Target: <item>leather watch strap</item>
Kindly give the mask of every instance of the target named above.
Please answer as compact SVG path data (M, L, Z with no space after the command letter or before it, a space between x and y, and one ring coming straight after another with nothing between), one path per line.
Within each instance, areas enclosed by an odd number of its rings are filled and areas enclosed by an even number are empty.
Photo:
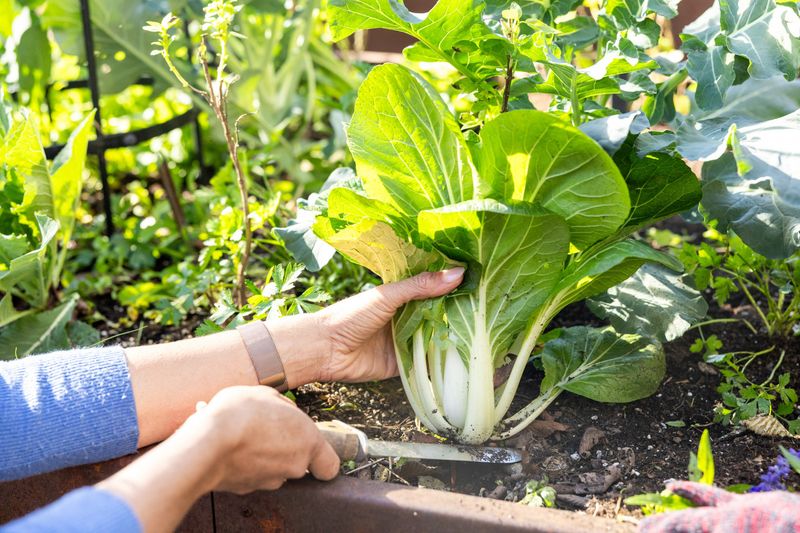
M239 326L237 330L241 336L249 356L252 362L260 384L272 387L281 392L288 390L288 386L284 369L281 359L271 335L265 323L260 321Z

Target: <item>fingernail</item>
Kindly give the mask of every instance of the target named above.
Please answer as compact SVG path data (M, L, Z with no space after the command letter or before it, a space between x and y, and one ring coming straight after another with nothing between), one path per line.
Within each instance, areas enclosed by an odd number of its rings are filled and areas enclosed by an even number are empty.
M461 279L463 277L465 270L463 267L455 267L447 270L441 271L442 279L445 283L451 283Z

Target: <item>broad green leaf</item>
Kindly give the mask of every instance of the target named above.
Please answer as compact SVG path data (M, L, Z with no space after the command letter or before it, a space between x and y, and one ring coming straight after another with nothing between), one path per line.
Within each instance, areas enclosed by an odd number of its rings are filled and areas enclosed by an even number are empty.
M677 16L679 0L606 0L603 4L605 13L611 18L620 29L627 29L639 22L645 20L648 14L654 13L670 19Z
M328 263L335 253L335 249L315 235L312 228L318 213L310 211L298 212L297 217L287 222L287 226L273 229L274 233L282 240L286 248L291 254L293 258L301 263L311 272L318 272Z
M546 81L536 86L536 92L557 95L569 100L573 93L573 86L575 87L574 94L581 101L600 96L618 94L622 91L618 80L611 78L603 78L598 81L587 74L578 72L576 68L568 64L548 63L550 72Z
M439 57L441 61L449 61L464 74L475 79L480 79L472 74L476 69L476 64L467 69L463 60L468 58L473 59L468 55L462 57L455 45L461 41L476 41L492 36L491 31L483 22L481 15L484 8L484 2L476 0L438 0L429 13L425 14L411 13L403 3L396 0L330 0L328 6L331 32L335 41L346 38L358 30L382 28L409 34L421 43L415 47L425 47L426 53ZM481 56L479 62L497 63L495 58Z
M68 323L66 327L66 332L70 347L76 348L83 347L90 347L100 344L101 338L99 331L87 323L78 320L73 322Z
M40 242L36 248L14 258L9 261L7 270L0 270L0 290L13 294L23 299L34 308L45 308L49 294L49 273L50 263L56 259L51 255L54 249L50 244L56 236L59 223L45 216L37 215ZM0 257L10 257L19 250L17 241L3 236L0 239ZM14 247L13 251L9 253L9 246Z
M336 188L331 191L328 197L328 205L327 212L329 217L348 221L353 223L365 218L382 221L393 226L402 216L395 208L386 203L371 199L350 189L342 188Z
M682 264L675 258L653 249L647 244L630 239L610 244L588 257L580 257L570 262L564 271L553 293L560 303L560 307L597 295L626 280L637 272L641 266L647 263L661 264L674 270L682 270Z
M641 158L635 154L632 141L624 149L620 150L615 158L627 184L630 195L631 210L623 228L625 232L629 233L668 217L695 208L700 201L702 196L700 183L695 174L680 157L661 152L649 154Z
M534 309L542 303L558 280L561 266L568 253L569 232L562 218L535 206L523 205L507 206L491 200L482 200L463 203L419 213L419 232L450 258L470 264L470 270L479 269L480 277L478 288L469 294L446 299L446 313L453 333L461 338L460 350L468 368L472 357L484 357L478 352L485 347L496 364L507 354L509 346L528 320ZM482 341L488 345L478 347Z
M44 151L34 119L28 112L18 112L13 115L14 122L4 137L0 146L0 165L5 165L10 168L23 178L25 185L25 197L23 203L23 208L32 221L34 213L54 217L53 200L49 171Z
M787 6L778 5L774 0L725 0L720 3L720 27L725 36L725 44L731 52L750 59L749 74L756 79L767 79L774 76L782 75L788 80L794 80L800 67L800 19L796 11Z
M78 299L78 295L73 295L65 302L51 310L40 312L23 317L0 329L0 359L13 359L70 347L65 328L71 317Z
M327 213L328 197L334 189L344 188L363 192L363 186L351 168L342 167L333 171L321 188L319 193L312 193L308 199L299 199L296 217L288 221L287 226L273 229L273 233L284 242L285 247L296 260L304 265L310 272L317 272L327 264L335 253L335 249L315 235L312 228L317 215Z
M607 318L618 331L626 333L636 333L665 342L679 338L694 324L705 318L708 308L706 301L699 292L685 284L681 276L657 265L644 265L630 278L589 301L589 308L601 318Z
M715 4L693 23L687 26L681 36L683 48L689 55L689 73L699 82L698 103L702 109L714 109L720 105L720 95L724 95L737 74L739 83L743 75L762 80L780 76L788 80L794 80L800 67L800 18L795 4L794 9L774 0L726 0ZM730 54L736 54L735 63ZM747 71L742 67L747 65Z
M0 298L0 328L1 328L24 316L35 312L35 310L31 309L23 311L17 311L14 306L13 301L13 297L11 293L7 293Z
M579 129L598 143L611 157L616 153L631 134L636 135L647 129L650 125L645 115L640 111L635 111L593 120L582 124Z
M761 164L743 178L739 176L736 161L732 154L726 154L718 160L705 163L703 169L703 207L708 210L711 217L719 221L719 228L722 232L732 228L740 238L758 253L770 258L788 258L800 249L800 210L796 201L790 202L785 201L769 176L781 176L784 182L791 183L791 178L777 168L765 169L768 173L766 179L757 179L763 167ZM795 195L792 191L787 199L792 200Z
M692 119L698 122L712 122L721 120L729 123L733 121L740 127L751 125L785 116L797 110L800 106L800 80L789 83L782 77L774 77L766 80L750 79L739 85L733 87L726 93L722 107L714 111L704 112L697 110L692 111Z
M53 199L53 208L54 216L61 226L60 233L62 242L66 243L70 239L75 220L75 212L78 206L82 182L82 175L85 164L89 138L93 128L94 112L90 112L73 131L64 147L57 155L53 162L50 170Z
M689 473L689 480L707 485L713 485L715 473L714 463L709 434L708 430L704 429L700 439L697 454L693 452L690 454Z
M374 68L360 87L352 120L348 129L348 142L356 164L357 173L368 196L389 204L405 215L413 215L420 210L434 208L471 199L473 195L474 172L466 144L456 121L434 89L402 66L388 64Z
M733 85L735 77L733 65L734 55L726 51L722 46L713 46L705 51L690 52L688 56L687 71L697 81L698 85L695 95L695 101L700 108L710 110L717 109L722 106L724 97L729 88Z
M685 26L681 35L681 41L685 43L692 40L699 41L701 46L706 44L712 42L720 31L720 2L713 2L709 8L694 21Z
M800 107L800 81L788 83L782 78L772 78L768 80L759 80L751 79L729 90L720 109L708 112L697 109L680 125L674 133L666 133L662 135L661 147L674 143L682 156L693 161L710 161L720 158L727 148L731 128L735 125L740 136L747 135L750 131L772 126L767 122L790 115ZM649 150L662 149L657 145Z
M41 22L32 8L25 7L14 20L14 33L6 43L8 47L12 49L16 60L15 68L11 69L11 76L7 77L6 82L10 84L18 83L21 91L28 93L36 91L37 95L31 95L30 105L44 100L46 88L50 81L51 61L51 48L46 29L42 27ZM1 11L6 16L10 16L10 12Z
M27 237L23 235L18 235L14 234L10 235L0 234L0 261L6 268L10 267L11 261L23 255L29 251L30 245Z
M449 264L448 259L436 252L420 249L398 237L390 226L382 222L366 219L337 231L330 219L319 217L313 227L314 232L346 257L376 273L386 283L397 281L428 270L441 270Z
M177 86L177 82L160 57L151 55L153 34L142 30L149 20L159 20L172 8L166 0L144 0L133 2L121 0L90 0L90 7L94 42L97 53L97 68L102 75L98 78L102 93L117 93L126 88L143 75L150 75L155 79L156 87ZM64 52L85 60L82 33L80 2L72 1L55 2L51 1L46 3L42 16L44 26L52 30L58 43Z
M556 94L570 100L574 95L580 100L584 100L598 96L614 94L619 94L622 90L620 84L622 80L619 76L656 68L657 64L641 52L628 40L619 38L617 42L608 48L601 59L592 65L580 68L556 57L550 56L543 58L532 56L533 60L545 63L551 70L546 82L537 86L537 92Z
M800 125L800 110L780 118L740 128L732 127L728 137L734 153L724 155L717 163L704 165L704 207L720 222L723 229L730 227L740 235L747 244L760 253L771 258L787 257L800 248L800 149L794 139Z
M549 210L564 217L570 228L570 239L577 248L582 248L613 233L627 217L630 207L627 188L611 158L590 138L552 115L536 111L515 111L503 114L485 125L480 134L480 143L473 147L473 153L480 176L483 195L500 201L514 200L538 203Z
M661 345L639 335L621 335L611 328L599 329L579 326L564 329L559 337L546 343L541 353L541 358L545 374L541 387L543 392L554 388L566 390L599 402L624 403L645 398L656 391L665 374L665 358Z

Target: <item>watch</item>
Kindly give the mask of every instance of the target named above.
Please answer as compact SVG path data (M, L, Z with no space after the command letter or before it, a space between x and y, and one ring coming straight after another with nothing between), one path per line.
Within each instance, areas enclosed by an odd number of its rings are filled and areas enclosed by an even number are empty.
M284 367L275 344L265 322L257 321L237 327L246 349L251 360L260 384L274 388L280 392L286 392L288 388Z

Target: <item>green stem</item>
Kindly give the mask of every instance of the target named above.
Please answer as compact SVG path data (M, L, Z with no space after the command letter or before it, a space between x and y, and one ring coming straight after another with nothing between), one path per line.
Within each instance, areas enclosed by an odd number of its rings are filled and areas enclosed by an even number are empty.
M534 420L539 417L544 410L559 396L562 391L559 387L553 387L543 394L536 398L525 407L510 417L504 420L500 426L505 427L511 426L511 428L492 436L492 440L504 440L514 436L524 429Z
M503 92L503 98L502 102L501 113L507 112L509 102L512 80L513 82L514 67L514 63L512 55L509 55L508 57L506 73L505 80L505 84Z
M571 86L571 97L570 95L571 103L571 118L573 126L577 127L580 126L581 120L582 111L580 101L578 97L577 90L577 80L576 76L573 76Z
M774 346L769 348L758 352L752 353L745 364L741 368L740 372L744 377L744 373L749 365L756 359L762 355L769 353L774 350Z
M767 317L763 312L756 302L746 284L742 283L741 282L741 286L747 298L756 311L759 316L770 334L771 334L771 328L770 323Z
M783 362L785 355L785 350L782 350L779 358L772 370L769 376L760 386L763 387L772 381L776 372Z
M509 409L516 393L525 367L538 340L545 328L552 318L560 309L560 304L564 293L560 293L544 303L540 311L535 317L527 331L516 359L513 364L512 370L503 388L502 393L495 406L495 420L501 420Z
M736 323L741 322L745 324L752 333L757 334L757 330L748 320L741 318L727 318L725 319L721 318L719 319L713 319L698 323L690 327L687 331L692 329L699 328L710 325L728 323Z

